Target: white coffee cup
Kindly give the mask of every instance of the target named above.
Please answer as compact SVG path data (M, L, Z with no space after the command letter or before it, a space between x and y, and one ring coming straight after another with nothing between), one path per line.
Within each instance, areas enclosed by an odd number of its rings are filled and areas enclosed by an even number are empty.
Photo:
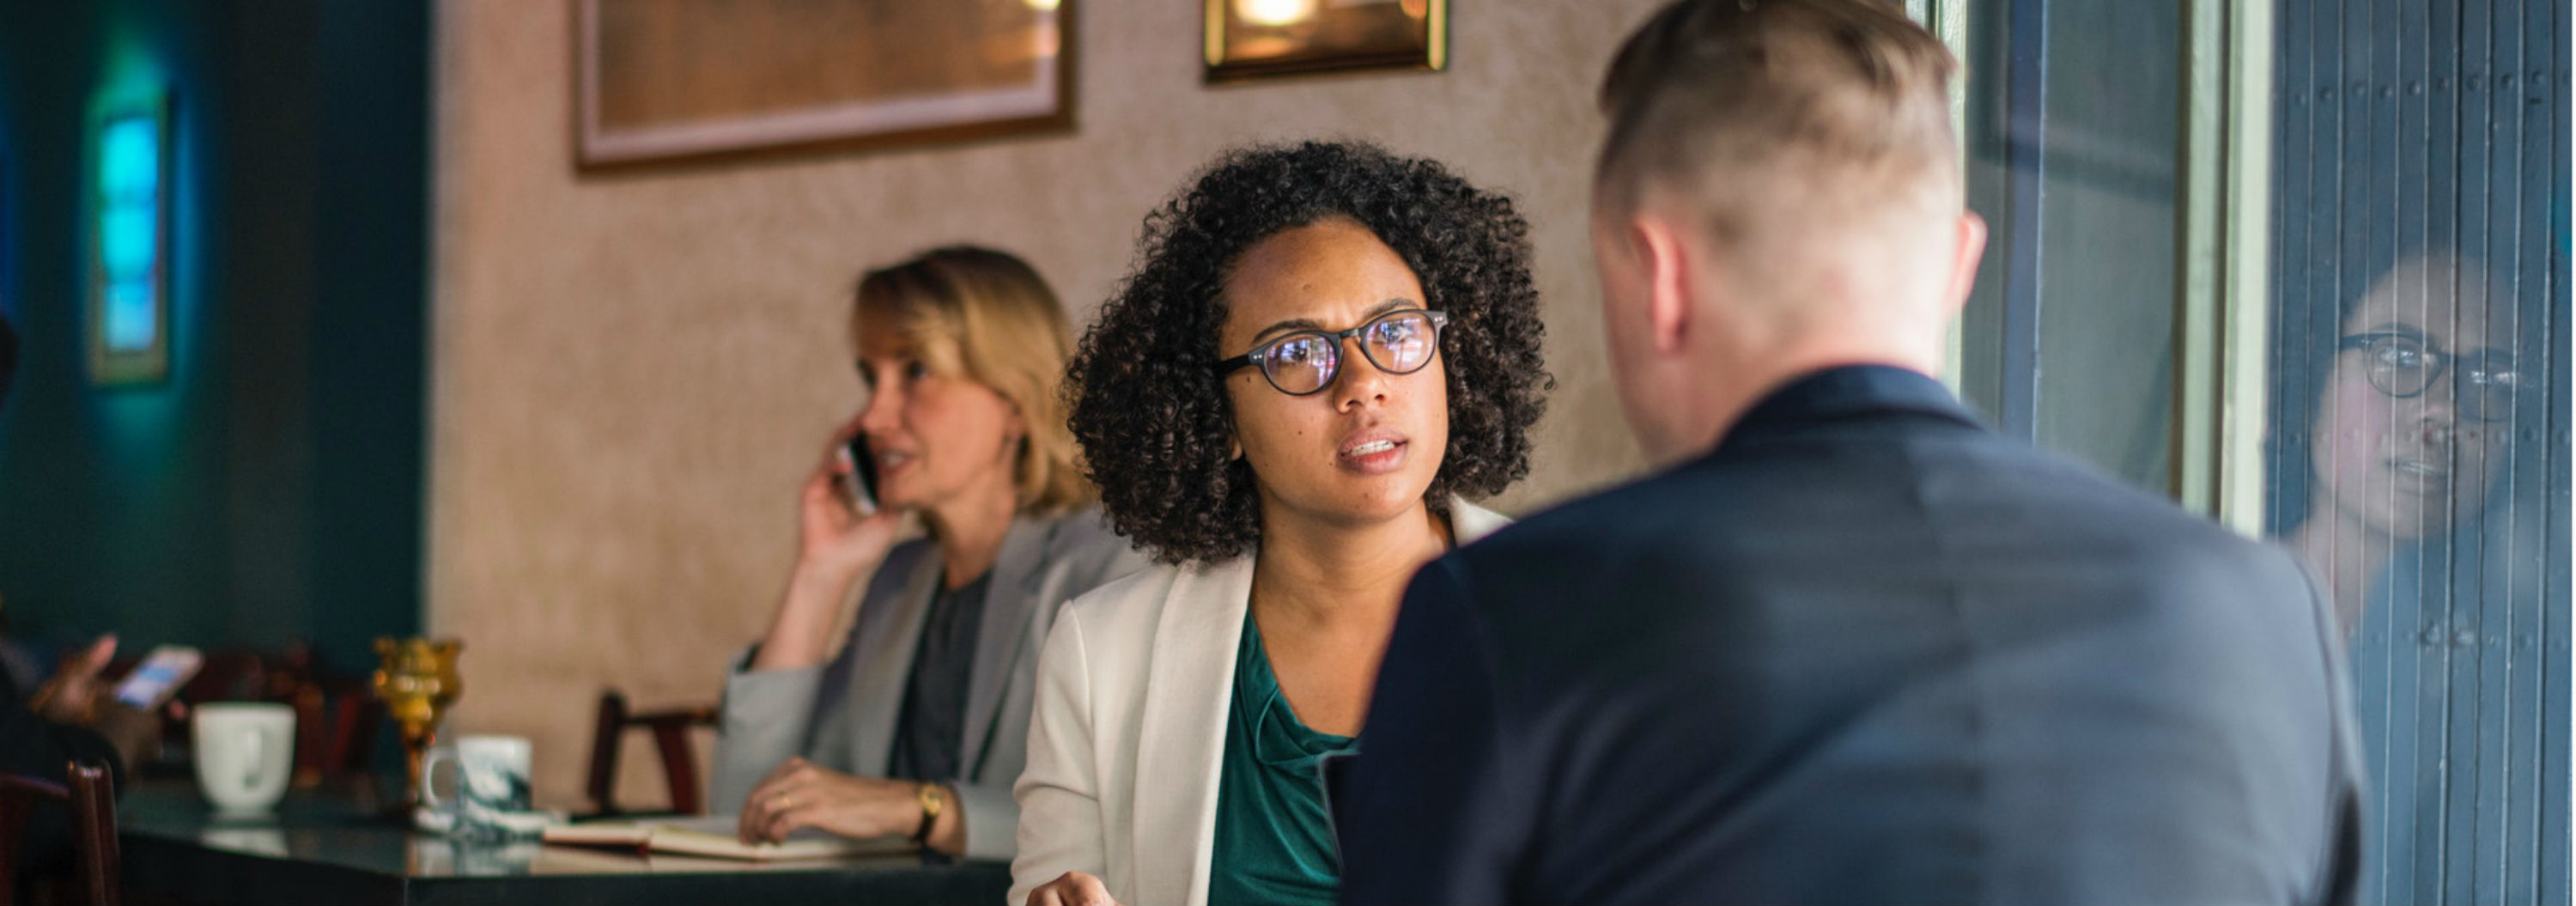
M432 821L453 833L468 836L516 836L521 832L503 818L530 810L530 778L532 770L532 743L524 737L493 735L470 735L459 738L454 744L433 749L424 760L422 770L422 803L435 813Z
M273 703L207 703L193 709L192 732L195 770L202 792L221 814L239 815L265 813L274 807L284 794L292 773L295 715L290 706Z

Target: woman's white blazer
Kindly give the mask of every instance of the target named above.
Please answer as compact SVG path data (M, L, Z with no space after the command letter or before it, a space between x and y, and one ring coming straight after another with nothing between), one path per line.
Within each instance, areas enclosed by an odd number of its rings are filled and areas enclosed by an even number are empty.
M1030 890L1073 870L1097 875L1121 904L1205 904L1208 889L1219 778L1235 665L1256 559L1249 554L1228 561L1182 566L1152 565L1074 599L1058 615L1039 660L1025 768L1014 788L1021 811L1010 904L1024 903ZM1453 501L1451 525L1458 544L1468 543L1507 524L1506 518L1462 501Z

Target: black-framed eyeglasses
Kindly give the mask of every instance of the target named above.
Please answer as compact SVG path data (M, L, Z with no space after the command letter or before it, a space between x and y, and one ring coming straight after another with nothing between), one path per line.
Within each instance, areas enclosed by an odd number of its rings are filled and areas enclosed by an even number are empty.
M1333 384L1341 364L1341 340L1358 337L1363 355L1378 369L1393 376L1417 372L1431 362L1436 354L1440 332L1449 323L1446 313L1423 309L1399 309L1381 315L1357 327L1342 331L1299 331L1285 334L1258 345L1246 354L1215 363L1212 370L1220 376L1257 364L1272 387L1293 397L1317 394Z
M2486 349L2457 355L2430 348L2422 339L2403 333L2375 332L2342 337L2338 349L2364 351L2367 377L2374 388L2393 398L2412 398L2424 393L2456 362L2455 392L2461 416L2483 422L2501 421L2511 416L2520 378L2508 356Z

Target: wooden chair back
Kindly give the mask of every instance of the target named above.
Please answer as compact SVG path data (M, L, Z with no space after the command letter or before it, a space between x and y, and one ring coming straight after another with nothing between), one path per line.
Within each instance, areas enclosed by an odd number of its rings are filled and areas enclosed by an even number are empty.
M600 815L634 814L615 803L617 768L623 741L629 730L640 727L650 731L661 759L670 800L669 813L695 815L704 813L695 756L689 736L696 727L714 728L718 721L716 708L711 706L673 709L641 713L632 711L621 691L605 690L599 699L593 749L586 788Z
M35 808L45 802L62 802L70 810L78 868L70 886L75 895L89 903L113 905L121 902L119 855L113 779L108 767L68 763L65 782L14 774L0 774L0 906L15 904L22 870L28 823Z
M372 808L382 796L372 769L373 753L385 715L383 704L375 698L368 675L339 672L319 663L308 646L298 643L267 664L268 700L290 704L297 715L293 783L299 789L325 788L357 797L363 807Z

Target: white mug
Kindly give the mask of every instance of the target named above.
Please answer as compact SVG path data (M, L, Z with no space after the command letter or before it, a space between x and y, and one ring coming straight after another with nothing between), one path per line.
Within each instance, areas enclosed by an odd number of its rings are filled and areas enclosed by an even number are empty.
M262 814L274 807L284 794L292 772L295 714L289 705L270 703L210 703L197 706L193 711L192 736L195 772L202 791L219 813L230 815Z
M531 741L522 737L494 735L468 735L428 753L422 765L422 803L436 814L432 821L461 836L518 836L522 832L504 816L530 811Z

